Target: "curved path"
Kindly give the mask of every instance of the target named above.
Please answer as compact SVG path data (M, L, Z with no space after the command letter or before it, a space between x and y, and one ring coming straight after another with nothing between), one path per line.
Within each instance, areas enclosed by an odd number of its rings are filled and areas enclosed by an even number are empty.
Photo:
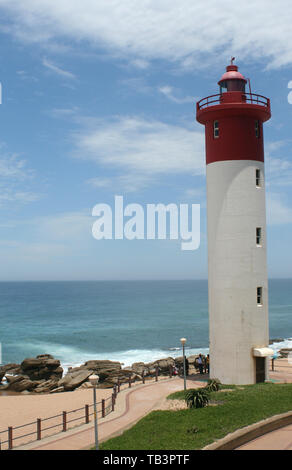
M99 422L98 430L100 442L120 434L148 413L155 407L168 395L176 391L183 390L183 379L177 377L163 380L156 383L135 386L134 388L122 390L117 396L115 411ZM94 428L93 423L86 425L67 431L65 435L61 434L52 436L36 442L19 447L14 450L78 450L91 448L94 444ZM187 388L201 387L206 385L205 382L201 382L192 380L187 380Z
M268 433L253 440L247 443L236 449L237 450L292 450L292 425L289 425Z

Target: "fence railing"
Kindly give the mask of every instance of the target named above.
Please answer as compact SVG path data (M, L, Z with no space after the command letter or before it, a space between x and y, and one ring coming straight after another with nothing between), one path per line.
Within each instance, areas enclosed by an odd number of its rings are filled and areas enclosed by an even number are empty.
M265 97L265 96L252 93L248 93L246 92L242 94L244 101L245 102L251 104L256 104L267 108L270 109L270 102L269 98ZM214 94L216 95L211 95L201 99L201 100L196 103L197 109L197 111L207 107L217 105L222 103L222 96L225 94ZM229 104L231 103L226 103Z
M92 403L70 411L65 411L53 416L45 418L36 418L33 422L18 426L10 426L6 429L0 432L0 450L11 450L18 446L27 444L57 434L61 432L65 432L74 427L90 423L90 417L95 414L93 408L94 404ZM127 383L118 381L113 388L111 396L98 402L97 405L97 415L100 419L104 418L115 409L116 398L122 387L126 387L131 388L133 383L137 383L141 382L145 384L146 380L153 379L153 376L145 376L143 372L141 379L133 381L130 376ZM156 367L154 378L156 383L158 380L160 370ZM173 376L173 368L169 369L169 377ZM27 432L24 434L18 434L25 428Z

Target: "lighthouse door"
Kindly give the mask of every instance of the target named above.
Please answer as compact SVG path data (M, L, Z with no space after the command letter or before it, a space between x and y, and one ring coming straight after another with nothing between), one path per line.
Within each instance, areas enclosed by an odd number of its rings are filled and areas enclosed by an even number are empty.
M257 357L255 358L256 362L256 383L260 383L265 381L265 358L263 357Z

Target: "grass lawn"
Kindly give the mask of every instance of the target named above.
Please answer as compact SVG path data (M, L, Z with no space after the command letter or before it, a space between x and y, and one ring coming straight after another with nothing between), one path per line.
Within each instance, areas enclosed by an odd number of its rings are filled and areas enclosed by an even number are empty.
M280 384L266 383L261 384L242 386L222 386L221 391L211 393L210 397L212 402L218 402L217 406L209 406L199 409L190 409L175 411L153 411L120 436L109 440L100 445L101 450L186 450L199 449L235 430L274 415L292 410L292 384ZM184 392L177 392L167 397L171 399L184 399ZM198 429L195 433L193 428ZM231 389L234 391L226 391Z

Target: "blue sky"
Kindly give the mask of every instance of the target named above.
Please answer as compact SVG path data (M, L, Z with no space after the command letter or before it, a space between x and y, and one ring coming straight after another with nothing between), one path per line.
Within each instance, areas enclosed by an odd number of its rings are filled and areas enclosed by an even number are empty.
M204 127L195 122L195 100L218 92L217 83L233 54L242 73L251 79L252 91L271 98L272 118L264 127L267 189L268 261L270 277L291 277L292 206L291 202L292 168L291 152L292 106L287 97L292 88L292 57L291 2L259 0L242 5L226 0L220 2L183 0L178 3L162 0L84 1L68 0L0 0L0 79L3 89L0 142L0 238L1 280L158 279L207 279L207 260L204 140ZM123 195L126 203L174 203L201 204L201 245L197 251L181 251L180 240L95 240L90 232L93 224L92 209L98 202L113 205L115 195Z

